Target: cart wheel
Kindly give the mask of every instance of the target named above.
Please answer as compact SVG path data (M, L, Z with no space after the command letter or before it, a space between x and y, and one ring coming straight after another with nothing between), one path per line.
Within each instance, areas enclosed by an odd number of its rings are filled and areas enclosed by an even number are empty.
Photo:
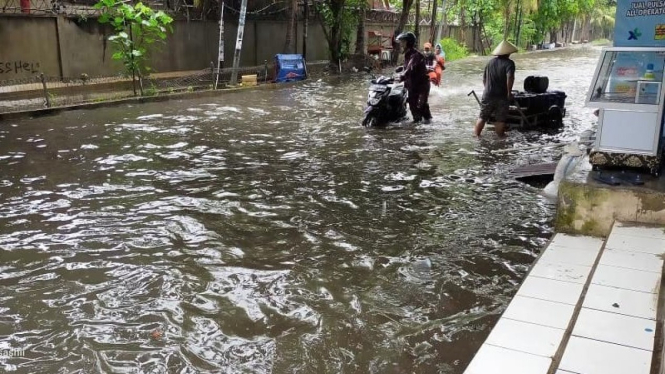
M553 126L561 126L563 123L563 112L561 108L556 105L553 105L549 107L548 112L548 116Z

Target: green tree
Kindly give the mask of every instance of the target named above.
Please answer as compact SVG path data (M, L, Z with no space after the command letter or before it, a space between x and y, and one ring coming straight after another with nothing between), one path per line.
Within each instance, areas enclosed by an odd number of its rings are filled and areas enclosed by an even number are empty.
M330 59L332 63L337 64L349 57L354 51L351 50L351 42L355 31L356 35L356 42L355 51L364 50L364 22L365 10L367 6L366 0L322 0L314 3L316 13L323 26L324 34L328 42Z
M140 2L134 5L128 4L119 0L100 0L93 8L103 11L97 22L104 24L110 24L114 30L114 34L108 38L115 50L112 58L123 62L126 74L132 76L134 95L136 95L136 81L138 77L141 94L143 96L142 77L150 73L151 69L148 65L149 49L153 47L156 42L165 40L168 32L172 32L171 24L173 19L162 11L157 12Z
M315 3L316 13L322 23L324 34L328 42L330 56L331 62L338 64L341 60L343 56L342 50L344 19L344 6L347 0L325 0Z

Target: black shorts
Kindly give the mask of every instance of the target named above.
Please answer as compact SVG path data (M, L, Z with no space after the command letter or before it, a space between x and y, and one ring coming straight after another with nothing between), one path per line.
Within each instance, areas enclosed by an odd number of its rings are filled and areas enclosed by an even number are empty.
M488 98L482 100L481 103L480 118L485 121L489 121L493 114L495 122L506 122L509 110L509 102L507 98Z

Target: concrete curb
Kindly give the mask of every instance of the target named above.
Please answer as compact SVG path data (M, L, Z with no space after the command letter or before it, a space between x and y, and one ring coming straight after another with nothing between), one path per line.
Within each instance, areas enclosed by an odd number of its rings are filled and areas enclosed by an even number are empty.
M108 107L112 107L125 104L138 104L154 102L160 102L174 100L213 97L229 93L233 93L250 90L265 89L276 89L294 86L306 82L311 81L311 79L306 79L302 81L279 83L267 83L256 86L246 87L229 88L217 90L206 90L190 92L185 92L153 96L141 97L131 97L113 100L99 102L85 103L49 108L12 112L0 113L0 122L19 119L34 118L58 114L67 111Z

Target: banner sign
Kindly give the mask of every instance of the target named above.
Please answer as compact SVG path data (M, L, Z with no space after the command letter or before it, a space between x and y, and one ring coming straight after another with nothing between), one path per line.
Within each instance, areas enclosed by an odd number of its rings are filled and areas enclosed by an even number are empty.
M617 11L615 19L614 47L665 47L665 0L642 1L628 0L617 0Z

